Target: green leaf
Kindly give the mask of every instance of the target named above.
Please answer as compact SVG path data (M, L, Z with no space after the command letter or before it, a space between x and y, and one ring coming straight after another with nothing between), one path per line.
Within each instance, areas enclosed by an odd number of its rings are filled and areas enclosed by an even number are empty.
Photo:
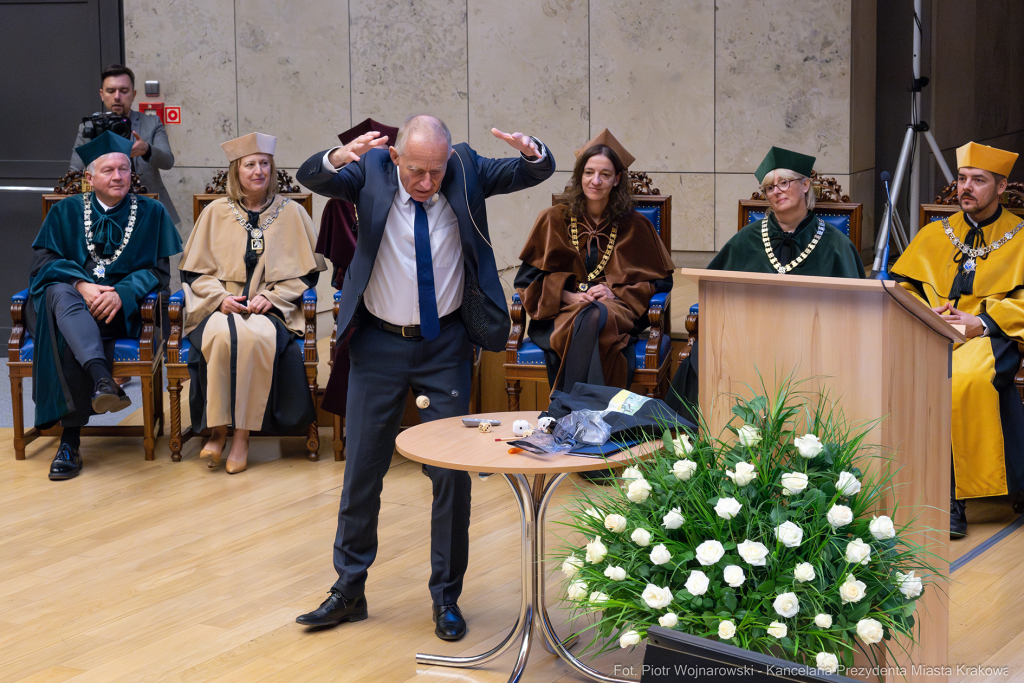
M728 590L723 596L723 603L726 608L731 612L729 613L735 612L738 606L738 601L736 596L734 592Z
M775 591L776 584L774 580L769 579L761 583L759 587L759 591L764 594L770 594Z
M866 616L871 607L870 600L864 599L859 603L857 603L855 607L849 612L849 618L851 622L858 622Z

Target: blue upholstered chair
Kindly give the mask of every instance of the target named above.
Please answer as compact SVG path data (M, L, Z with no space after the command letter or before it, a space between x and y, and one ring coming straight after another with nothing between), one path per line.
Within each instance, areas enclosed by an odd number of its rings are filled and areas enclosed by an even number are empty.
M154 460L155 437L163 434L163 397L162 384L163 342L161 335L159 296L157 292L150 292L141 306L142 328L140 339L119 339L115 341L113 373L114 378L138 377L141 381L144 419L143 426L87 426L82 429L82 436L143 436L145 460ZM34 346L31 332L25 327L24 308L27 304L28 289L19 292L12 297L11 313L13 326L8 348L8 365L11 384L14 436L13 441L17 460L25 459L25 446L40 436L59 436L62 429L58 426L45 430L34 428L24 431L23 379L32 377L32 365Z
M670 295L662 293L653 296L647 310L648 331L626 349L636 357L633 384L641 386L648 397L661 397L667 385L671 363L671 348L669 307ZM522 381L548 382L543 351L526 335L527 321L519 295L515 293L510 306L512 329L506 348L505 376L509 410L518 411ZM652 222L665 245L671 251L671 196L657 194L657 190L651 190L646 175L630 172L632 192L645 191L649 193L633 195L637 210ZM553 195L553 205L560 201L561 195Z

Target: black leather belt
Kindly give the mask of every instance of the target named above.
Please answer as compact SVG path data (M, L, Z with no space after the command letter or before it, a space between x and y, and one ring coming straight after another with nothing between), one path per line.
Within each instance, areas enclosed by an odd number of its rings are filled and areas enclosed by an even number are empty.
M401 326L392 324L377 317L365 310L364 315L365 319L379 329L395 334L408 339L422 339L420 325ZM439 322L442 329L456 320L460 317L460 312L457 308L457 310L440 318Z

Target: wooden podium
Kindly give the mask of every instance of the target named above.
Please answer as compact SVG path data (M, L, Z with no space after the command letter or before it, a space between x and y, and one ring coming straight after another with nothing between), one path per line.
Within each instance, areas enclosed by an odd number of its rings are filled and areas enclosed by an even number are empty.
M805 389L826 389L839 404L849 422L877 422L865 441L895 455L893 483L901 506L894 519L898 525L915 518L917 527L931 530L914 538L933 553L932 562L945 571L949 558L948 540L950 476L951 363L952 343L965 341L963 335L893 281L883 281L682 269L682 275L698 284L700 325L699 374L699 403L714 435L732 418L729 394L749 395L763 383L770 393L791 372L795 379L809 379ZM921 643L906 656L894 642L891 646L900 660L887 662L886 682L904 679L894 668L905 666L907 681L946 681L946 676L913 671L912 664L939 668L948 664L948 585L942 584L928 588L915 613Z

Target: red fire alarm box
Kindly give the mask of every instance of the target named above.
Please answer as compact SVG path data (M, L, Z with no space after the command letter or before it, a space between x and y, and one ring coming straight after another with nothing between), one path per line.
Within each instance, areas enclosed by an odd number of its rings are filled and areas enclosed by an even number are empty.
M139 102L139 109L140 113L148 115L154 115L158 117L162 123L165 121L165 117L164 102Z

